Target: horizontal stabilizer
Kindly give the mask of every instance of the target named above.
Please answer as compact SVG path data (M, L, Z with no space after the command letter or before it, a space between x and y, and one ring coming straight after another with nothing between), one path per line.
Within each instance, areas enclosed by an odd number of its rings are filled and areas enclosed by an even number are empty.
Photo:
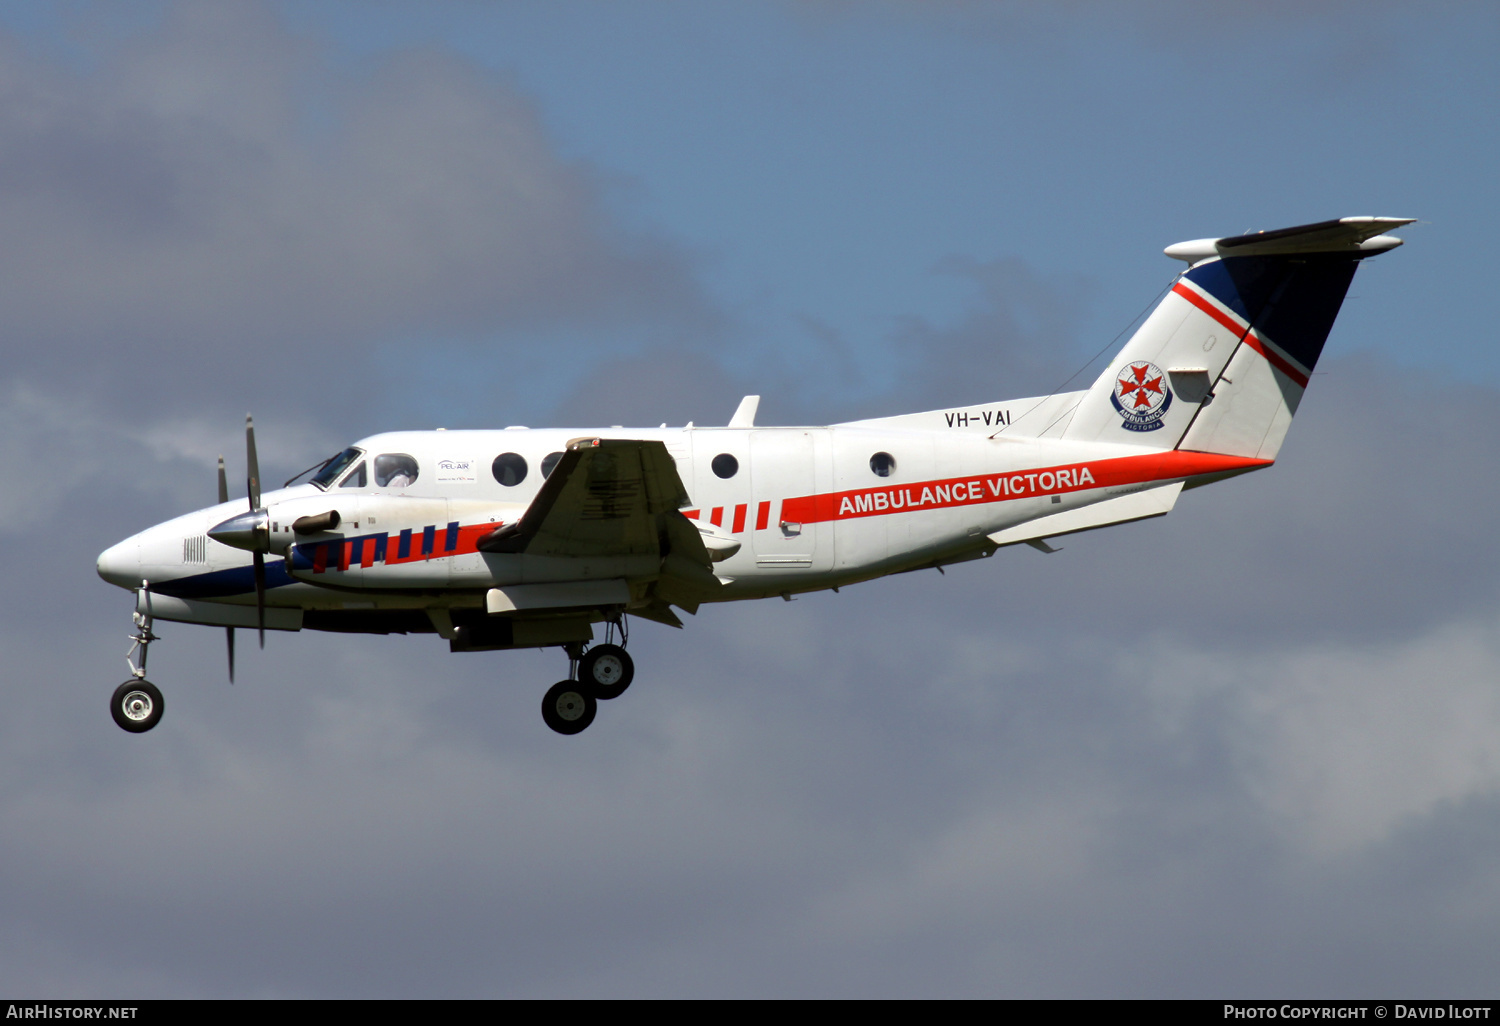
M1274 230L1216 239L1198 239L1175 244L1164 249L1166 256L1194 263L1216 256L1259 256L1322 253L1346 253L1352 255L1373 255L1402 245L1401 238L1383 235L1385 231L1412 223L1415 219L1364 216L1345 218Z
M1033 541L1164 515L1171 511L1183 486L1182 481L1123 496L1051 515L990 534L989 540L1000 546Z

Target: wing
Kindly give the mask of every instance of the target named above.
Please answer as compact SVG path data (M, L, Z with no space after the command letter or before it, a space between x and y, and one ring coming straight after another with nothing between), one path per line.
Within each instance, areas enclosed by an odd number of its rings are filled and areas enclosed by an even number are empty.
M481 551L572 557L639 555L659 552L662 526L657 519L690 503L669 452L661 441L585 438L569 441L564 454L520 520L496 531L478 544Z
M691 613L722 586L712 571L712 561L699 533L679 510L691 502L670 455L661 441L583 438L570 441L562 458L518 522L501 527L478 543L480 551L569 558L648 556L659 558L659 572L632 611L680 627L666 605L677 605Z

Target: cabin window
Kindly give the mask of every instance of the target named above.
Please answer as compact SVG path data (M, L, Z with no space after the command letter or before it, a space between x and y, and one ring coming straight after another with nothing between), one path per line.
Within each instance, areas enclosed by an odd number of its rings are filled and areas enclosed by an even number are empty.
M344 450L329 460L310 481L321 488L326 489L356 460L363 454L361 449L351 447Z
M354 470L350 471L340 483L339 488L364 488L367 484L367 473L365 461L360 461Z
M559 451L547 454L542 460L540 466L540 472L544 478L549 477L564 454Z
M507 452L496 457L492 465L492 472L496 481L502 485L509 487L517 486L525 480L528 470L528 466L525 459L519 453Z
M874 453L870 459L870 468L875 475L882 478L890 476L894 471L896 464L895 458L890 454L882 451Z
M396 453L378 455L374 461L375 480L377 487L403 488L415 483L418 477L418 466L416 460L409 455Z
M720 479L730 479L738 472L738 461L735 456L727 453L721 453L713 458L710 465L713 471Z

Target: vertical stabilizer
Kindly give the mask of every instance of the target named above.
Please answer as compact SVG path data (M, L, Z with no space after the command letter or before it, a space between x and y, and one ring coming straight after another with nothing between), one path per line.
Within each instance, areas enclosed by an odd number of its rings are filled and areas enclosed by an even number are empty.
M1168 247L1166 253L1192 264L1082 399L1064 435L1069 438L1121 442L1274 459L1360 261L1400 245L1402 240L1381 233L1411 220L1364 216L1230 238L1197 240Z

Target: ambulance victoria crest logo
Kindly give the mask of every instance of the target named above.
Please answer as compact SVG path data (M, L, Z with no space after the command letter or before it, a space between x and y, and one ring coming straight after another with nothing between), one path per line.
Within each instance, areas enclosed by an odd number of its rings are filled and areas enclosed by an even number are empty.
M1162 420L1172 401L1172 393L1163 372L1151 362L1131 362L1118 375L1112 397L1113 405L1124 419L1123 428L1132 431L1152 431L1162 427Z

